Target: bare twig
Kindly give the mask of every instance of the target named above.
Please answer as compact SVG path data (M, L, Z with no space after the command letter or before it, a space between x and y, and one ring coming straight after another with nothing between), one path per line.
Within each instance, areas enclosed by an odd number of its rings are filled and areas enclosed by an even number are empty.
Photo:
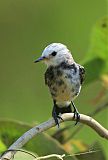
M42 132L47 130L52 127L55 126L55 122L52 118L51 120L49 120L39 125L34 127L25 133L15 142L10 146L8 150L15 149L19 149L23 147L29 140L38 134ZM82 114L80 114L80 122L87 125L93 129L95 131L102 137L106 139L108 139L108 130L106 129L97 122L97 121L90 117ZM71 120L75 121L76 120L72 117L74 117L74 113L64 113L66 114L62 114L62 116L61 116L64 121L68 121ZM8 152L2 156L0 160L10 160L13 156L13 152ZM62 122L60 119L60 123Z
M62 155L52 154L50 155L49 155L41 157L36 158L36 160L43 160L53 158L55 157L59 160L63 160L63 157L65 157L65 154Z

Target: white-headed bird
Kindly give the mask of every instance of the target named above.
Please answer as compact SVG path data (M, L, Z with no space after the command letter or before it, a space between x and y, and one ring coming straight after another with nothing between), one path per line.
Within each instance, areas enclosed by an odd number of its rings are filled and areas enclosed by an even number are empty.
M42 61L47 65L47 69L45 73L45 83L49 88L53 101L54 104L52 112L52 115L55 121L59 128L59 123L58 119L61 119L60 114L64 113L68 113L72 112L71 105L71 103L74 109L73 111L74 113L74 118L76 117L76 125L80 118L80 115L78 111L73 102L74 99L79 95L81 88L82 82L83 84L85 72L84 67L76 63L73 58L71 53L66 46L60 43L53 43L49 45L44 49L44 50L41 57L34 61L35 63L38 62Z

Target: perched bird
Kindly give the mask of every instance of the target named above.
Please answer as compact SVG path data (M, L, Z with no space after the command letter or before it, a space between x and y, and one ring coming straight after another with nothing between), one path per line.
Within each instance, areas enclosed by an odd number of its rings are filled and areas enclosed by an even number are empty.
M45 83L49 88L53 101L54 104L52 112L52 115L55 121L59 128L59 120L57 119L61 119L60 114L64 113L68 113L72 112L71 105L71 103L74 109L73 111L74 113L74 118L76 117L76 125L80 118L80 115L78 111L73 102L74 99L79 95L81 88L82 82L83 84L85 72L84 67L76 63L73 58L71 53L66 46L60 43L53 43L49 45L44 49L44 50L41 57L34 61L36 63L42 61L47 65L47 69L45 73Z

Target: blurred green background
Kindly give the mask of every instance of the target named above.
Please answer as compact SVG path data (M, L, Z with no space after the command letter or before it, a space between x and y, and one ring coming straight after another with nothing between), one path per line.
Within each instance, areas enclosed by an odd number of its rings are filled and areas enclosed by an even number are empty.
M23 121L28 122L41 122L45 121L51 117L52 105L52 100L48 90L44 83L44 74L46 67L44 64L34 64L33 61L36 58L40 56L44 48L49 44L53 42L60 42L67 45L72 52L74 58L79 64L83 61L89 50L90 40L92 29L95 24L98 20L106 15L107 9L107 4L106 0L83 0L79 1L75 0L35 0L0 0L0 75L0 118L9 118ZM85 86L83 84L82 90L79 97L75 101L75 103L80 112L85 114L95 109L96 105L92 103L92 101L100 91L102 86L98 80L95 82ZM95 117L97 120L106 127L107 127L106 119L107 115L107 111L104 111ZM89 134L85 136L84 130L80 134L81 139L84 135L90 142L97 138L101 140L101 138L88 127L88 132L93 132L91 135L91 139L89 139ZM106 142L104 140L104 148Z
M60 42L66 44L71 51L75 60L79 63L83 60L88 48L90 41L90 37L91 29L98 19L106 14L106 0L93 0L89 1L85 0L78 1L72 0L53 0L55 1L47 0L46 1L40 0L31 0L33 1L25 0L0 0L0 57L0 98L0 116L5 117L12 118L20 120L32 122L33 121L44 121L50 117L51 117L52 101L48 89L44 84L44 72L46 68L43 64L34 64L33 62L34 58L36 58L40 56L45 46L53 42ZM88 97L90 101L90 96L95 96L96 93L89 89L86 93L83 89L79 97L76 101L78 105L80 112L85 112L89 111L91 106L90 103L88 105Z

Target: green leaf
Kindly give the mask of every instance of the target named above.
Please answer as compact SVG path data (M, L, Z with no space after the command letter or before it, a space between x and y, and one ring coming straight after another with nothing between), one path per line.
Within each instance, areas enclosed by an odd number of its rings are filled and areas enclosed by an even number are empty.
M85 63L84 66L86 72L85 77L85 84L87 84L99 79L102 74L104 71L104 69L106 65L104 60L100 58L95 58Z
M101 58L106 61L108 60L108 17L105 17L103 18L98 21L97 22L94 27L91 35L91 42L90 46L89 55L92 57L97 57Z
M100 78L102 74L107 73L108 73L108 17L103 17L105 18L100 19L95 25L92 31L91 37L91 41L90 45L89 50L83 62L83 66L85 67L86 73L86 79L85 84L87 84L99 79Z
M25 150L21 150L23 151L17 151L14 156L14 159L12 160L37 160L34 158L38 157L38 156L32 153Z

